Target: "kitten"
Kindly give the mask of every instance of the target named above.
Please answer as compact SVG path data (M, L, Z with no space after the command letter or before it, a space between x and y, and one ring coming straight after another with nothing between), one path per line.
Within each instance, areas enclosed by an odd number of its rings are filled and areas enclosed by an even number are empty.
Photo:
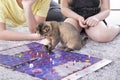
M72 24L65 22L48 21L45 22L41 24L37 27L37 31L40 32L38 33L47 38L49 42L48 44L44 46L48 52L49 51L50 51L54 49L59 42L61 42L62 46L62 47L65 51L80 50L81 48L85 43L87 38L82 39L79 32L78 31Z

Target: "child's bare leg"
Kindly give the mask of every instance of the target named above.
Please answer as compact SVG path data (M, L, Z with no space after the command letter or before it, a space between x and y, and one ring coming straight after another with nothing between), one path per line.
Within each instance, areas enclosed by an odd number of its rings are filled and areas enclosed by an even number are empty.
M86 32L89 37L94 40L100 42L107 42L113 40L114 37L115 39L116 35L118 35L120 32L120 27L118 26L109 26L105 24L103 24L105 23L101 21L98 25L94 27L90 27L89 29L86 29Z
M64 22L69 22L71 24L80 32L82 31L82 29L79 25L77 20L71 18L67 18Z

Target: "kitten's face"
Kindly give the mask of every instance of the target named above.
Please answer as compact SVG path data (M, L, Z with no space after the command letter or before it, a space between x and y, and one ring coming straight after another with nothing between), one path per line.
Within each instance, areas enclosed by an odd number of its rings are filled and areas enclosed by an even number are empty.
M39 33L40 34L43 36L48 36L48 35L51 30L51 25L46 23L42 23L38 25L40 26L37 27L37 30Z

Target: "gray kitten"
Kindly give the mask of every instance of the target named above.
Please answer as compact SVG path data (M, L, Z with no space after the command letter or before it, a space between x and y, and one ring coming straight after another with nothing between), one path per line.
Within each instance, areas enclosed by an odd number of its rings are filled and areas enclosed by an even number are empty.
M87 38L82 39L79 32L78 31L72 24L65 22L48 21L45 22L41 24L37 27L37 31L40 32L38 33L45 37L49 40L49 43L48 44L44 46L47 51L50 51L54 49L59 42L63 43L62 44L62 48L66 51L79 50L80 50L82 46L86 43Z

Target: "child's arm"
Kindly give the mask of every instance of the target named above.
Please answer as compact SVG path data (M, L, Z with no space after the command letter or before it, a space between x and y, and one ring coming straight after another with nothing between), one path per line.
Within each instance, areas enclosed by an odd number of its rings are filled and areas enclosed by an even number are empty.
M36 16L38 15L33 15L32 8L32 6L35 1L36 0L22 0L23 10L24 8L25 15L27 26L28 26L30 31L33 33L36 31L36 28L39 23L43 23L45 21L46 17Z
M0 23L0 40L37 40L42 39L39 34L35 34L35 33L30 34L18 32L7 30L6 31L5 24L4 23Z
M101 0L101 8L100 6L101 10L100 8L101 11L97 14L87 18L85 21L86 24L90 26L94 26L93 27L95 26L101 21L105 19L109 16L110 12L110 0Z

